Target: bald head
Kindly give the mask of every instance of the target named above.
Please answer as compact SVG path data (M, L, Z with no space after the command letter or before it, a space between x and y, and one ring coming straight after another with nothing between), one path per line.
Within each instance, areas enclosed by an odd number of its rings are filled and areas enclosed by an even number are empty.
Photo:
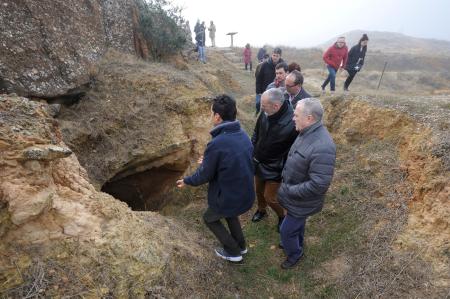
M271 88L263 93L261 97L261 110L270 116L279 111L285 100L282 91L278 88Z

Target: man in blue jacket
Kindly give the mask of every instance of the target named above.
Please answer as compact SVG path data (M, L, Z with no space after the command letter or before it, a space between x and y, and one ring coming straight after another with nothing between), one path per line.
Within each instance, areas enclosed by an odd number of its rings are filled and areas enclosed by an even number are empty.
M177 181L177 186L181 188L185 185L198 186L208 182L208 207L203 216L205 223L224 247L215 250L217 256L232 262L239 262L247 251L245 239L241 227L238 216L246 212L252 207L255 197L253 178L254 169L252 160L253 146L248 136L241 128L240 123L236 119L236 101L227 95L220 95L214 99L211 109L211 116L214 127L211 131L212 139L207 145L201 164L194 174ZM225 219L228 225L229 233L220 220Z
M307 217L319 212L323 206L325 194L331 183L335 166L336 148L331 136L322 123L323 107L317 99L307 98L298 102L295 110L293 119L299 135L290 149L287 160L282 173L282 182L278 192L278 198L281 205L288 211L280 229L281 240L287 259L280 265L284 270L294 267L303 255L303 240L306 221Z

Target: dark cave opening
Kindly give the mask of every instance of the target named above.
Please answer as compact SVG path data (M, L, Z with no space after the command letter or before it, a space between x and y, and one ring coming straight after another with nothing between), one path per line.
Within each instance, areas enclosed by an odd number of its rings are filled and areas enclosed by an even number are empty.
M114 178L104 184L101 190L128 204L131 209L137 211L159 211L169 199L167 191L176 186L176 182L182 175L184 171L165 165L164 166L152 168L145 171L132 174L122 178L114 179Z

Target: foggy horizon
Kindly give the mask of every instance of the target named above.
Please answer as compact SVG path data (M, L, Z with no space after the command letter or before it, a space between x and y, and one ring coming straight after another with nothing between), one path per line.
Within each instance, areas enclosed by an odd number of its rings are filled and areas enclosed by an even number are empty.
M393 1L383 0L378 1L372 0L362 1L342 0L338 3L328 0L317 0L313 2L303 3L283 0L275 2L268 1L246 2L234 0L201 2L200 0L174 0L173 4L183 8L182 16L189 21L192 33L197 19L205 22L206 28L213 21L217 28L216 35L216 45L221 47L230 45L230 37L225 34L231 32L239 32L234 37L234 45L241 47L248 43L255 47L265 44L303 48L316 47L335 37L355 30L398 33L411 37L450 41L450 21L447 14L450 10L450 1L438 0L425 1L417 0L408 1L404 0ZM287 13L282 12L288 6ZM206 44L209 45L209 37Z

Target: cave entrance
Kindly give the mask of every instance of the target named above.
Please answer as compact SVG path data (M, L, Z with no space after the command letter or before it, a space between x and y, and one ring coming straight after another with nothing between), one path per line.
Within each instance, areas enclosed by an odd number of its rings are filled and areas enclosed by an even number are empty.
M168 196L167 191L175 187L176 180L180 178L184 172L184 170L180 170L180 167L174 167L170 165L164 165L164 166L152 168L148 170L136 173L116 179L114 178L104 184L101 190L128 204L131 209L137 211L159 211L170 199Z

